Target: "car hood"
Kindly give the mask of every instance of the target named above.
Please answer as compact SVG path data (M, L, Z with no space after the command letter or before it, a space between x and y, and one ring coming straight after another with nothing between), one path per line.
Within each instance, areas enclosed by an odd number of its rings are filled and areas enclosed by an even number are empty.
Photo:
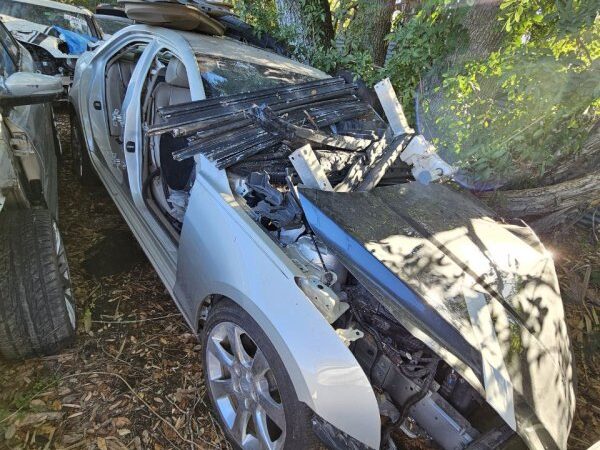
M64 41L50 34L53 28L25 20L5 15L0 15L0 19L15 38L19 41L41 47L50 53L53 58L75 58L79 55L70 54L62 50L68 48Z
M423 185L415 183L376 188L369 192L341 193L301 188L298 193L310 227L340 258L348 268L407 329L437 352L483 394L486 400L510 426L518 432L531 448L565 448L575 406L571 354L558 283L551 256L530 228L524 225L512 225L496 221L492 212L470 195L440 184Z

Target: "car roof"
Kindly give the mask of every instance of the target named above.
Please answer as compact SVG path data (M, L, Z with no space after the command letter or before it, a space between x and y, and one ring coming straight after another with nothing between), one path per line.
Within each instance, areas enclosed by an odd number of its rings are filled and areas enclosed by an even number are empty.
M297 73L303 74L317 78L326 78L328 75L317 69L277 54L273 52L249 45L227 37L213 36L195 32L187 32L174 30L170 30L178 33L187 41L195 53L210 55L233 59L254 64L286 70Z
M24 3L42 6L45 7L52 8L73 13L77 13L86 15L91 16L91 12L87 9L79 6L75 6L50 0L7 0L17 3Z

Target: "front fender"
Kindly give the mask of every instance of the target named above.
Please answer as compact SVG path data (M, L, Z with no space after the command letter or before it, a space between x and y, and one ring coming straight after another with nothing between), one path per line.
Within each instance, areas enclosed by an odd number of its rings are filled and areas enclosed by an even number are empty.
M231 194L218 189L199 170L192 190L179 245L179 254L175 297L191 322L197 323L199 307L203 299L210 295L223 295L237 303L254 318L268 336L284 363L299 398L321 417L342 431L373 448L379 448L381 426L377 402L372 388L364 372L352 354L336 334L334 330L297 286L293 277L302 275L281 250L243 210Z

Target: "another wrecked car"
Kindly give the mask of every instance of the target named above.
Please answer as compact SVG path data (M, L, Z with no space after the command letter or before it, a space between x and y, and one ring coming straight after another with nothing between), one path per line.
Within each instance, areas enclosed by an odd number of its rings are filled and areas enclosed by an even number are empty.
M77 57L88 49L88 43L93 43L102 38L100 30L95 22L91 13L85 8L49 0L3 0L0 4L0 19L17 40L25 46L32 56L35 62L37 70L44 74L51 75L61 75L65 91L70 86Z
M0 21L0 275L0 357L17 359L56 353L73 341L76 327L75 309L65 249L58 229L57 172L57 157L59 146L50 103L63 93L60 79L34 72L34 63L26 49L17 43Z
M96 6L94 19L101 31L104 39L107 39L118 31L134 23L134 21L128 18L125 13L124 8L109 4L100 4Z
M396 432L433 439L443 449L496 448L565 449L574 411L573 368L560 294L551 255L525 223L507 223L469 194L436 179L447 172L426 141L408 128L385 83L380 86L387 122L359 97L355 85L284 57L225 38L135 24L79 59L71 92L73 134L79 144L78 172L83 181L99 176L193 331L202 334L205 384L227 438L241 448L307 448L319 441L331 448L392 448Z

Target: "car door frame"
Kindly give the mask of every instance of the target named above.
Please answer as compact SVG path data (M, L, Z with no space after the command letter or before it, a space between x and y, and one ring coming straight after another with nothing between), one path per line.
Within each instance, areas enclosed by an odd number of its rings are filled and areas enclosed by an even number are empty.
M130 228L169 292L178 305L189 325L193 327L188 310L181 305L174 294L178 256L178 247L148 209L143 198L142 166L143 160L143 125L141 121L141 105L139 101L146 75L156 54L163 49L169 50L184 63L189 79L192 98L204 98L204 90L197 63L191 48L185 39L174 32L163 30L159 36L144 27L134 33L118 34L93 57L91 70L105 74L107 63L116 53L128 45L145 40L148 44L137 63L131 77L132 82L128 87L122 107L124 152L126 159L128 186L117 182L106 165L91 151L91 160L101 179ZM133 152L128 152L125 148L125 143L133 140L135 147ZM88 102L84 107L89 108L92 104ZM80 89L85 89L87 85L82 85Z

